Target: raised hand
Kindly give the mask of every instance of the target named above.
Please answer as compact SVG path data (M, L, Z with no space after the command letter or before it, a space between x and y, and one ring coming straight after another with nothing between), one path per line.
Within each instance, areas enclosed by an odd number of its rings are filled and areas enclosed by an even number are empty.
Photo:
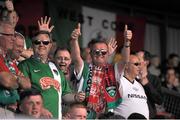
M126 25L125 24L124 37L125 41L130 41L132 38L132 31L130 30L128 30L128 26Z
M148 72L147 69L147 65L141 65L140 69L141 67L140 72L140 78L142 78L142 79L146 77L147 77Z
M71 116L69 113L66 113L63 117L62 115L62 119L65 120L70 120Z
M49 25L51 20L51 17L47 18L47 16L45 16L44 20L42 16L40 22L38 19L38 24L40 32L41 31L46 31L51 32L54 27L54 25L51 26Z
M34 53L33 52L32 48L28 48L30 49L24 49L22 53L21 54L22 57L27 58L31 57Z
M6 0L5 3L6 8L10 11L13 11L14 9L13 3L12 0Z
M109 41L108 42L108 53L109 55L113 54L114 50L115 51L117 47L117 42L114 37L111 37Z
M81 91L82 92L78 92L75 96L75 100L78 102L83 102L85 99L85 93Z
M82 24L78 23L77 28L74 29L71 35L71 40L78 40L78 39L81 34L81 25Z
M142 85L146 85L149 81L147 78L148 71L147 68L147 64L143 62L141 62L140 71L139 75L140 81Z

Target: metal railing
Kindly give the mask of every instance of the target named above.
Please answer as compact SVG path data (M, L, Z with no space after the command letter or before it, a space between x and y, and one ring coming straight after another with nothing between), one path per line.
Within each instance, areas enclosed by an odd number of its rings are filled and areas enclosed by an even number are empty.
M180 93L176 92L177 91L170 90L166 88L162 87L163 99L163 105L166 111L167 112L172 114L176 117L174 118L180 118Z

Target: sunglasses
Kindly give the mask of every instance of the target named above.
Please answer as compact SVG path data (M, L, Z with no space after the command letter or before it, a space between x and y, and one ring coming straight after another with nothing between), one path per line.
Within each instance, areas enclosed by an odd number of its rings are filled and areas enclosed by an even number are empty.
M96 50L94 50L92 51L93 55L98 56L103 55L103 56L107 54L107 50L101 49L100 50L98 49Z
M43 45L47 45L51 42L46 40L47 41L41 41L37 40L33 42L35 45L40 45L42 43Z
M140 63L136 62L138 63L130 63L136 66L140 66L142 64Z

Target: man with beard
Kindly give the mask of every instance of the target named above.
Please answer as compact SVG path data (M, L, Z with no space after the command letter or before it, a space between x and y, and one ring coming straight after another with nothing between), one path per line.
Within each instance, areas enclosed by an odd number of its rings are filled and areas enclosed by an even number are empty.
M72 31L70 44L71 46L71 52L72 58L74 61L76 78L80 80L80 84L78 90L79 91L84 91L86 94L86 103L88 111L88 119L94 119L98 117L101 113L103 113L108 112L104 110L110 110L116 108L121 102L120 93L119 95L118 89L117 82L115 78L115 73L120 71L114 71L114 66L107 63L107 60L109 56L109 50L106 41L94 41L90 48L90 52L92 60L92 63L90 64L85 63L81 57L80 52L80 48L78 43L78 39L81 34L80 25L79 23L77 27L73 32ZM132 32L129 30L127 30L127 26L125 26L124 38L125 40L123 52L124 52L124 60L122 64L118 64L122 71L123 67L124 68L125 64L128 59L130 50L130 41L132 37ZM114 43L113 48L118 47Z

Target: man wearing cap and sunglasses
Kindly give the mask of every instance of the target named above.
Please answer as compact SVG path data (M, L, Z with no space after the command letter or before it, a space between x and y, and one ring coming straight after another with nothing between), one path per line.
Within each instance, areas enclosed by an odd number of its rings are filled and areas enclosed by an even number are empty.
M50 35L51 30L49 31L46 29L41 29L41 27L40 30L37 34L33 39L33 48L34 54L32 57L21 62L18 66L25 76L27 76L31 79L32 88L38 89L42 94L45 108L42 113L43 114L47 115L47 119L48 118L62 119L61 103L61 99L65 101L66 102L73 102L77 101L78 102L82 102L85 98L83 93L77 93L73 94L65 78L63 73L56 67L54 63L53 63L48 59L48 55L52 46L52 38L51 33ZM41 18L41 22L38 22L40 26L40 27L44 25L46 24L49 29L49 25L50 19L44 18L46 19Z
M74 60L75 68L75 74L77 78L80 82L78 90L80 91L84 91L86 94L86 103L88 110L88 117L86 118L93 119L97 118L100 114L105 112L105 110L111 110L119 105L121 102L120 93L119 95L117 83L115 77L115 72L119 72L118 71L114 71L114 66L109 64L108 65L107 60L109 56L109 51L107 43L104 41L94 41L91 47L90 48L90 54L92 58L92 64L89 65L83 61L80 55L80 50L78 42L78 38L81 34L80 25L79 23L78 26L73 32L72 31L70 44L71 46L71 50L72 60ZM125 60L123 64L119 64L121 68L123 68L127 58L128 60L128 55L130 51L129 47L130 43L130 39L132 38L132 32L129 30L125 29L124 36L126 43L125 41L124 54L124 60ZM116 44L114 44L113 47L116 47Z

